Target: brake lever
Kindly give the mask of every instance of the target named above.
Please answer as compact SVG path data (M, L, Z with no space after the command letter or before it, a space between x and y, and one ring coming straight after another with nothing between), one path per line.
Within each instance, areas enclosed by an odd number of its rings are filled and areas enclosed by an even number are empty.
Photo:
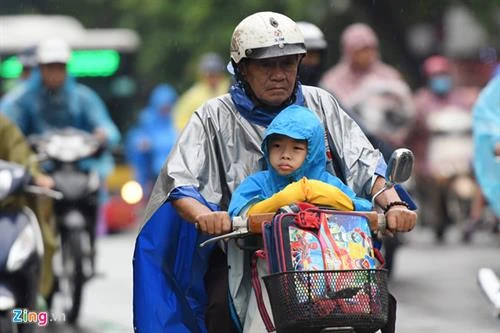
M240 237L245 235L250 234L250 233L247 226L247 218L244 218L239 216L235 216L232 221L232 227L234 231L233 231L229 233L217 236L209 239L199 244L200 249L208 244L221 240L222 240Z

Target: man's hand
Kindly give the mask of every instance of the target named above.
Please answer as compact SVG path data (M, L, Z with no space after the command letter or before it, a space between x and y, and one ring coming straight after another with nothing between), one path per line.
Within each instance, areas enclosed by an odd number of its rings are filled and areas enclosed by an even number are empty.
M54 179L49 176L42 174L39 175L33 178L33 180L34 184L47 189L51 189L54 188L55 184Z
M107 141L107 136L108 138L106 131L102 128L96 128L93 133L94 136L100 143L104 145Z
M495 144L495 148L494 152L497 157L500 157L500 142L498 142Z
M386 213L387 227L390 231L405 232L411 231L415 227L417 218L417 214L413 211L410 210L404 206L392 206Z
M231 221L228 213L224 211L216 212L203 213L195 217L195 221L199 228L202 232L207 233L211 235L218 235L230 232L231 230Z

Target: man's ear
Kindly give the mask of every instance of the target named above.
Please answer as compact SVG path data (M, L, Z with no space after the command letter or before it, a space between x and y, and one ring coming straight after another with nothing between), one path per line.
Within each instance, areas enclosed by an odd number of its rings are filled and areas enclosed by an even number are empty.
M244 79L246 78L247 68L247 63L244 59L238 64L237 69L238 73L242 79Z

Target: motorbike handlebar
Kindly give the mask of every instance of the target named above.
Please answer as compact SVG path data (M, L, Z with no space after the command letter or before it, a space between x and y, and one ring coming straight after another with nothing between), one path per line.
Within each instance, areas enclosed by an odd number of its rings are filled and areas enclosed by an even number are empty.
M24 190L29 193L40 195L44 195L52 198L56 200L61 200L63 197L63 193L59 191L54 190L45 188L40 186L32 185L28 185L24 187Z
M272 220L276 213L263 213L261 214L256 214L246 217L246 218L239 216L234 217L232 221L233 231L229 233L217 236L200 243L199 247L203 247L208 244L220 240L241 237L250 234L262 234L262 224ZM366 217L368 221L370 229L375 233L384 232L387 228L385 215L374 211L369 211L367 212L357 212L357 213Z

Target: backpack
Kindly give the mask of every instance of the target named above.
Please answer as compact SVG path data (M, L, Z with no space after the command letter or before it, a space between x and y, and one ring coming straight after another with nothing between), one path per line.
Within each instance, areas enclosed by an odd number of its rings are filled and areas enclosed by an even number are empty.
M360 212L343 212L319 208L307 204L301 203L283 208L269 221L262 224L262 234L264 242L264 250L255 253L252 268L252 284L258 300L262 298L260 282L255 268L257 257L266 258L270 274L263 277L271 304L275 324L278 331L295 332L310 331L324 327L352 326L358 331L374 331L384 326L387 321L388 303L388 295L386 271L378 269L378 261L384 262L379 251L373 246L372 237L367 218ZM269 332L273 327L264 305L258 308Z

